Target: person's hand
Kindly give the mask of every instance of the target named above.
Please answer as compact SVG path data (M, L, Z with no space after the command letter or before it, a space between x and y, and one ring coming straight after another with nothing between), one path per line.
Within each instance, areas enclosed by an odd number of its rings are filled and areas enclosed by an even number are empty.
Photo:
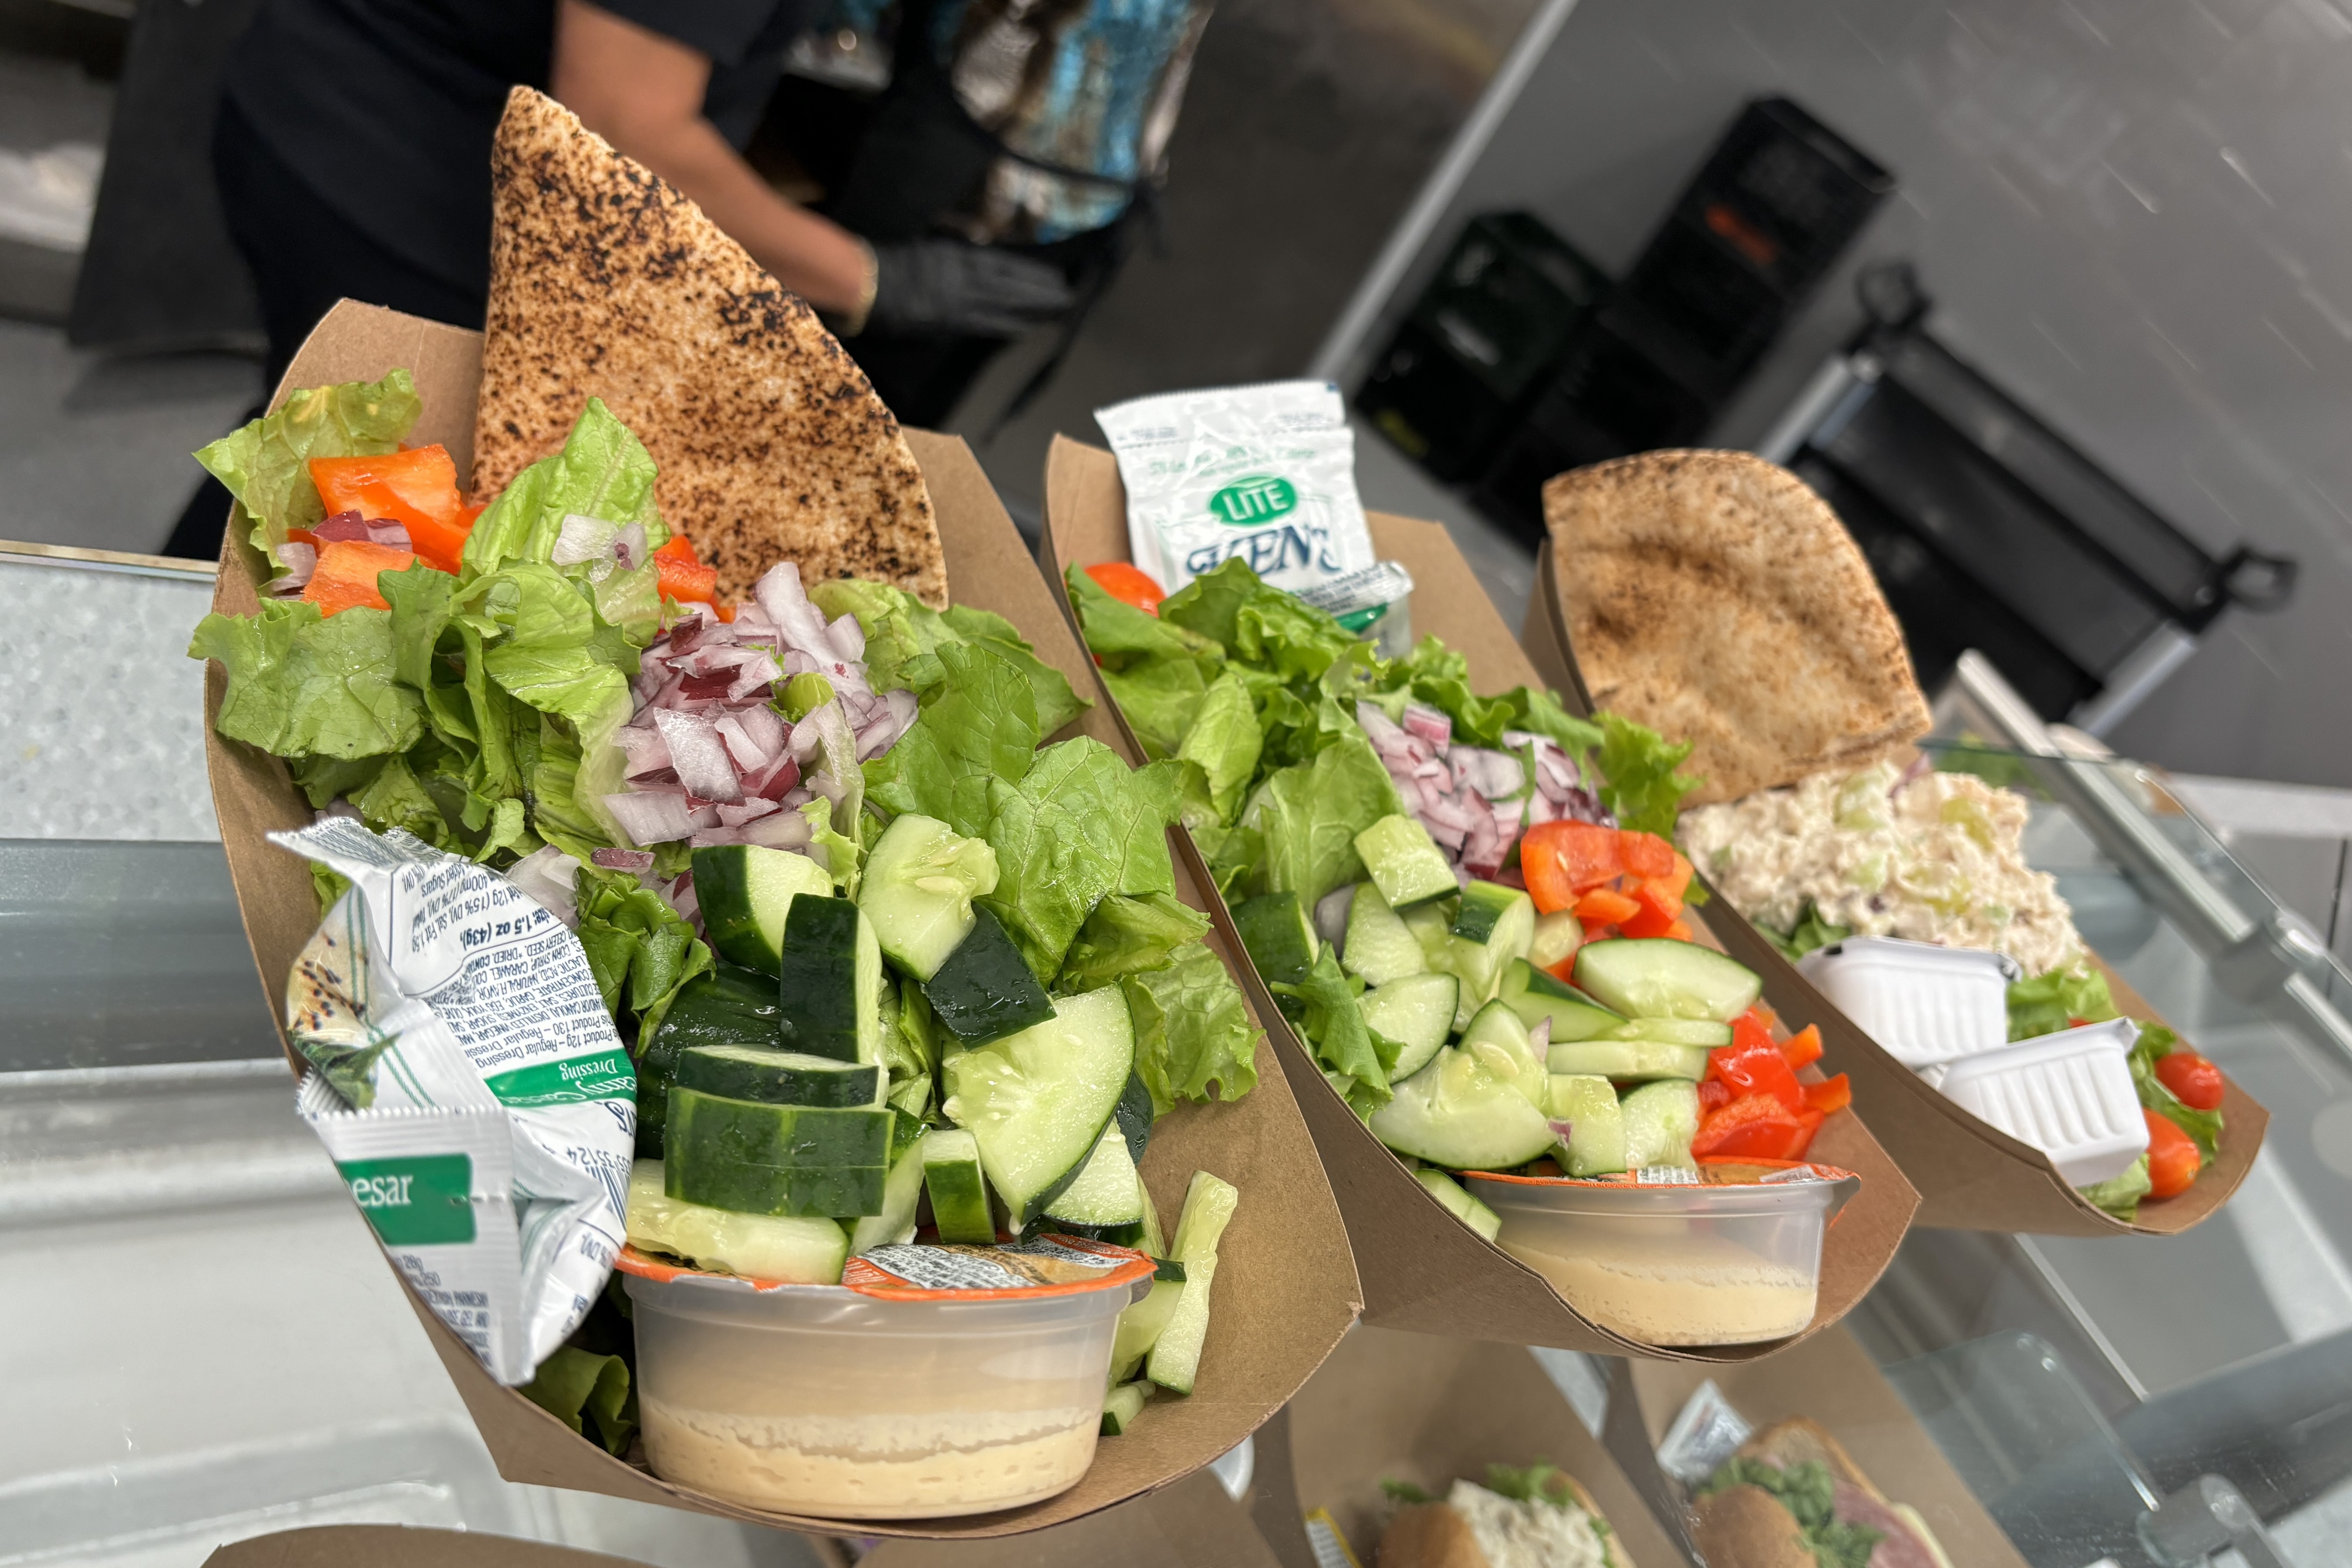
M898 336L953 334L1010 338L1066 313L1073 303L1072 292L1059 269L1034 258L949 239L927 239L875 247L875 291L864 330Z

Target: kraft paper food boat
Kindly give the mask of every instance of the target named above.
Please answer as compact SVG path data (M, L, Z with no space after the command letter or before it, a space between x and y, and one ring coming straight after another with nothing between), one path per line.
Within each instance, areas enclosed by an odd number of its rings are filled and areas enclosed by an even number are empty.
M1898 1168L1855 1115L1840 1113L1824 1125L1808 1157L1859 1174L1862 1189L1832 1226L1825 1242L1815 1315L1802 1335L1748 1345L1661 1348L1628 1340L1576 1313L1541 1276L1458 1223L1370 1132L1323 1079L1251 965L1238 969L1260 1019L1276 1040L1346 1221L1364 1294L1364 1321L1375 1325L1613 1355L1735 1363L1771 1353L1832 1325L1864 1296L1892 1258L1919 1199ZM1474 689L1483 694L1538 681L1535 670L1442 525L1371 512L1368 518L1379 557L1402 563L1415 581L1410 612L1414 636L1433 635L1467 658ZM1065 437L1055 441L1047 463L1045 523L1039 545L1039 563L1075 627L1061 569L1129 559L1123 487L1110 453ZM1197 885L1213 887L1188 836L1178 836ZM1242 950L1221 900L1211 907L1233 952ZM1132 760L1143 752L1122 719L1124 748ZM1098 682L1092 689L1105 709L1115 709ZM1707 941L1706 921L1694 913L1694 928Z
M1188 1399L1158 1400L1128 1435L1101 1442L1087 1477L1069 1491L1026 1508L955 1519L858 1522L743 1510L671 1485L607 1453L511 1388L502 1386L412 1292L410 1299L503 1475L511 1480L596 1492L806 1531L960 1539L1013 1534L1080 1517L1172 1483L1226 1451L1275 1413L1320 1363L1354 1318L1360 1295L1339 1215L1271 1045L1260 1044L1257 1089L1233 1105L1182 1106L1159 1125L1142 1171L1170 1226L1192 1171L1208 1168L1241 1189L1241 1205L1223 1244L1218 1291L1198 1388ZM217 664L207 668L205 732L210 782L240 910L272 1016L282 1020L288 971L319 918L307 865L262 836L307 824L312 815L278 760L221 740L213 730L226 680ZM1091 690L1090 662L1022 549L1019 536L967 447L958 439L909 430L907 438L925 473L956 599L1004 615L1083 692ZM398 365L411 370L425 409L412 439L446 445L463 471L468 467L481 356L480 334L346 300L328 315L297 355L279 390L378 377ZM259 559L232 528L225 541L214 610L246 615L256 607ZM1117 747L1124 742L1099 704L1072 726ZM1185 866L1178 865L1179 896L1205 906Z
M1371 1564L1388 1510L1381 1483L1405 1481L1440 1497L1454 1478L1484 1482L1487 1465L1553 1464L1583 1484L1636 1568L1664 1568L1688 1561L1654 1518L1640 1492L1530 1352L1522 1348L1474 1340L1436 1338L1359 1326L1294 1399L1285 1417L1296 1509L1291 1526L1297 1539L1285 1560L1299 1560L1307 1547L1303 1516L1321 1510L1363 1564ZM1275 1524L1261 1517L1270 1538Z
M1765 999L1791 1028L1817 1026L1825 1047L1823 1066L1850 1075L1855 1104L1920 1194L1919 1224L1937 1227L2053 1235L2179 1234L2215 1214L2245 1178L2261 1146L2269 1117L2265 1110L2225 1075L2225 1131L2218 1158L2187 1192L2166 1201L2140 1204L2137 1223L2124 1221L2083 1199L2042 1151L2000 1131L1944 1096L1839 1011L1817 987L1717 893L1707 908L1726 952L1763 976ZM1522 634L1528 658L1575 710L1590 711L1590 696L1575 663L1552 544L1548 540L1538 550L1537 581ZM2154 1009L2094 953L2120 1012L2137 1020L2163 1023Z

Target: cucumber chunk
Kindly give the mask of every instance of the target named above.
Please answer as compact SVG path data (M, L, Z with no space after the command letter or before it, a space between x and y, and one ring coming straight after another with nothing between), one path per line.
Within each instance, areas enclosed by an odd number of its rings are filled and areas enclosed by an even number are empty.
M1546 1102L1549 1070L1546 1063L1536 1054L1528 1026L1505 1005L1498 1001L1488 1003L1478 1011L1456 1044L1458 1049L1481 1060L1490 1071L1511 1084L1538 1108Z
M928 982L968 935L974 922L973 899L994 891L1000 873L992 848L984 840L962 837L934 818L910 812L896 818L867 854L857 902L873 924L881 952L916 979Z
M790 907L799 894L831 895L834 886L828 874L809 855L754 846L732 845L696 848L691 855L693 887L709 942L720 957L772 976L779 973Z
M1122 1310L1115 1331L1110 1376L1113 1384L1126 1382L1143 1367L1144 1362L1174 1315L1187 1279L1157 1278L1145 1298Z
M1435 973L1413 973L1396 978L1366 992L1359 1001L1366 1025L1402 1047L1389 1077L1393 1080L1417 1072L1443 1047L1453 1025L1460 983L1454 975Z
M1216 1247L1238 1204L1237 1189L1205 1171L1194 1172L1177 1226L1174 1251L1187 1272L1175 1309L1151 1348L1147 1373L1152 1383L1176 1393L1188 1394L1193 1390L1208 1325L1213 1284L1217 1265Z
M1414 1172L1417 1180L1447 1211L1486 1240L1492 1241L1499 1230L1499 1216L1447 1174L1430 1167L1422 1167Z
M1054 1002L1032 972L995 915L984 908L975 910L972 929L923 986L936 1021L965 1046L982 1045L1045 1022L1054 1016Z
M1131 1073L1115 1109L1115 1121L1124 1138L1131 1163L1139 1163L1147 1149L1154 1122L1151 1096L1149 1088L1139 1073Z
M805 1053L730 1045L693 1046L678 1055L673 1079L675 1086L720 1097L772 1104L847 1109L879 1105L883 1099L884 1071L878 1064L847 1062Z
M1570 1175L1583 1177L1621 1172L1626 1169L1626 1140L1623 1115L1616 1090L1605 1077L1557 1073L1550 1075L1548 1109L1553 1121L1568 1122L1570 1129L1556 1156Z
M1551 1022L1550 1042L1554 1045L1595 1037L1624 1021L1621 1016L1590 999L1572 986L1535 965L1531 959L1522 959L1508 966L1498 994L1531 1028L1548 1017Z
M1428 960L1409 927L1381 895L1375 883L1358 884L1351 902L1340 955L1344 968L1376 987L1407 976L1428 972Z
M1645 1041L1713 1048L1730 1045L1733 1037L1730 1026L1707 1020L1677 1018L1633 1018L1612 1026L1600 1037L1617 1040Z
M662 1150L668 1089L679 1056L696 1046L736 1046L781 1050L781 1008L773 979L720 960L712 973L695 977L681 986L666 1013L636 1051L638 1120L636 1144L639 1156L658 1159Z
M1684 1079L1696 1081L1705 1077L1708 1059L1708 1048L1643 1040L1593 1039L1551 1046L1547 1056L1547 1067L1551 1073L1597 1076L1620 1080Z
M874 1063L880 1060L882 965L872 925L850 899L805 894L794 898L786 922L778 990L782 1014L780 1033L785 1048L845 1061Z
M883 1205L879 1215L857 1217L850 1230L850 1250L855 1256L878 1246L908 1243L915 1237L918 1212L924 1191L924 1163L921 1146L928 1141L919 1121L900 1114L894 1127L894 1153L885 1183ZM916 1130L912 1138L902 1140L898 1134L910 1125Z
M1052 1199L1076 1178L1113 1116L1134 1065L1134 1030L1123 992L1116 984L1055 1002L1048 1020L992 1043L965 1050L944 1064L949 1094L943 1107L950 1121L973 1132L990 1184L1007 1206L1013 1229L1024 1230Z
M923 1182L930 1200L936 1227L941 1241L983 1245L996 1241L977 1142L970 1131L952 1129L935 1129L923 1139Z
M1511 1079L1497 1074L1480 1055L1448 1047L1414 1075L1394 1085L1393 1098L1371 1115L1369 1130L1392 1151L1452 1170L1507 1170L1540 1156L1555 1141L1544 1111Z
M1493 883L1473 882L1464 892L1459 908L1450 924L1443 955L1435 966L1458 976L1465 983L1457 1003L1456 1027L1465 1026L1475 1011L1499 995L1505 973L1515 960L1524 959L1533 939L1535 917L1532 901L1526 893Z
M1448 862L1420 821L1409 816L1392 815L1381 819L1355 836L1353 844L1370 876L1391 908L1401 911L1457 892L1459 885Z
M1399 917L1423 951L1425 963L1430 968L1442 970L1448 944L1452 913L1450 905L1444 900L1420 906L1408 911L1399 911Z
M1110 1389L1105 1399L1099 1432L1103 1436L1122 1436L1139 1415L1144 1406L1150 1386L1148 1383L1138 1381L1119 1384Z
M1135 1246L1143 1237L1144 1192L1123 1135L1115 1120L1103 1133L1077 1178L1045 1207L1045 1218L1049 1229L1089 1237L1122 1246Z
M1303 900L1295 890L1261 895L1244 900L1232 910L1234 922L1250 959L1265 981L1295 984L1304 980L1315 961L1321 942Z
M1573 972L1577 985L1594 999L1627 1016L1703 1019L1728 1025L1752 1005L1760 994L1761 978L1736 961L1696 943L1666 938L1610 940L1589 944L1579 951Z
M1628 1092L1620 1102L1623 1122L1625 1169L1636 1171L1664 1166L1696 1168L1689 1146L1698 1129L1699 1106L1696 1082L1682 1079L1665 1079L1644 1084Z
M889 1163L893 1112L883 1109L842 1110L767 1105L711 1096L680 1087L673 1089L666 1140L665 1190L673 1198L740 1213L854 1217L881 1213Z
M1527 957L1528 962L1539 970L1551 971L1570 959L1582 942L1583 933L1581 923L1571 910L1563 909L1538 915L1534 933Z
M681 1201L667 1195L663 1162L641 1159L632 1166L625 1220L627 1240L642 1251L674 1257L704 1270L795 1284L837 1284L849 1243L841 1225L825 1217L791 1217L742 1214Z

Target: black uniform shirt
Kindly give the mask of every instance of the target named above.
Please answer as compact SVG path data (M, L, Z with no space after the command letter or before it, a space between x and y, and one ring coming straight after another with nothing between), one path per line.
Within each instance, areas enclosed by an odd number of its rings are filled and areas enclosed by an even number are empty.
M270 0L233 51L224 83L227 106L260 134L312 191L378 243L420 269L478 296L486 295L490 216L489 152L509 89L519 82L545 89L551 68L554 0ZM703 111L734 145L744 146L760 121L790 43L813 19L818 0L598 0L598 7L703 52L714 62Z

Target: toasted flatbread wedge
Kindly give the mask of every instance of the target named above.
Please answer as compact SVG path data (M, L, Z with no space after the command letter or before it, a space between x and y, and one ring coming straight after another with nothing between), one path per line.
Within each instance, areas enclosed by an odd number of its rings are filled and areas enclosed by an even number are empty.
M644 442L659 466L656 497L664 519L685 531L717 574L720 598L743 599L768 566L793 559L808 583L850 575L886 580L940 609L948 604L943 552L923 478L895 421L856 363L803 302L768 275L684 195L618 153L551 98L520 86L511 91L493 151L494 216L490 279L472 487L478 497L492 496L530 463L559 447L590 395L600 397Z
M1375 1568L1490 1568L1467 1521L1446 1503L1432 1502L1407 1507L1397 1513L1382 1534L1374 1561Z
M1573 653L1593 702L1696 746L1685 768L1705 779L1687 805L1729 800L1833 768L1858 768L1924 734L1931 722L1897 624L1860 552L1827 505L1790 472L1746 453L1660 450L1575 470L1549 480L1543 494Z

